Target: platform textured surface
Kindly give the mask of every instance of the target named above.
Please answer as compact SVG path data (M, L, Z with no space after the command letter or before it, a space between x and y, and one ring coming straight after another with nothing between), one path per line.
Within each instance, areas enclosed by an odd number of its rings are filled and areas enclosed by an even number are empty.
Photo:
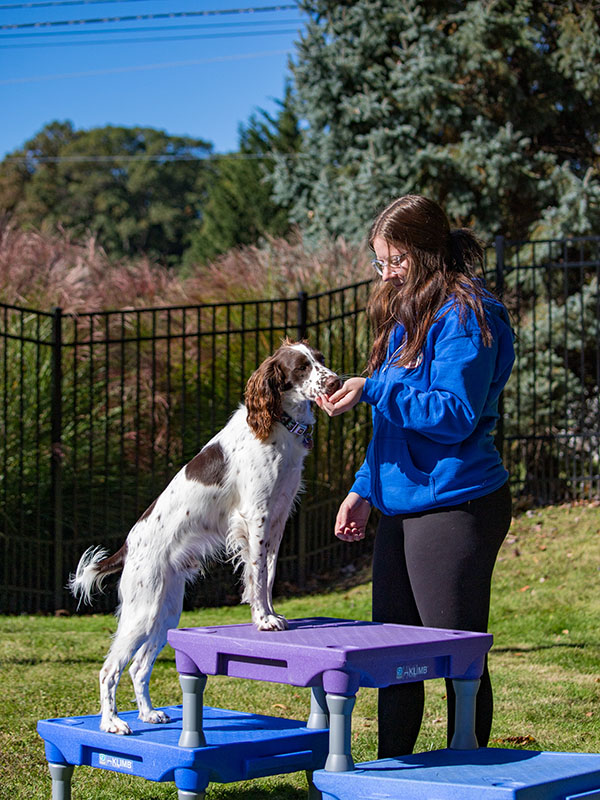
M183 673L201 672L210 675L217 674L286 683L298 686L320 686L322 674L329 671L342 671L355 674L361 686L385 686L395 683L439 677L477 679L481 673L483 659L492 644L492 635L445 629L428 628L323 617L289 620L289 630L269 632L259 631L251 624L186 628L169 631L168 641L175 650L178 670Z
M439 750L393 759L385 759L357 764L354 772L334 773L318 770L313 777L315 785L323 792L323 800L460 800L600 800L600 754L540 752L491 748L472 751Z
M54 763L91 766L138 776L155 781L175 781L179 786L178 771L194 771L202 780L193 782L198 789L203 788L210 782L229 782L301 770L318 769L324 765L328 750L328 730L307 730L305 722L209 707L204 708L203 728L207 743L205 747L185 748L177 746L182 727L182 706L173 706L161 709L172 719L168 724L143 723L137 717L137 710L119 714L130 726L132 734L124 736L102 732L99 728L100 715L44 720L38 722L38 732L45 742L47 761Z

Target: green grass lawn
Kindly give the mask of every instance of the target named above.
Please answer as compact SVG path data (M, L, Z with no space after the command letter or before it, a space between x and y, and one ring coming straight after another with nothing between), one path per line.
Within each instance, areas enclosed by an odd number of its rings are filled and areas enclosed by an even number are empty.
M600 505L559 506L526 512L515 518L497 565L494 580L490 629L495 638L490 663L495 690L495 713L491 744L499 747L600 752ZM95 713L98 708L97 676L116 622L110 615L63 617L0 617L0 685L2 689L2 714L0 728L0 799L28 800L50 798L50 782L41 742L34 727L39 718ZM211 676L205 694L206 704L304 720L309 712L309 689ZM73 800L162 799L177 797L174 784L158 784L89 768L79 768L73 777ZM370 584L364 584L324 594L278 600L277 609L291 618L320 615L370 619ZM270 779L209 787L207 798L298 800L305 797L306 781L302 772ZM353 720L353 755L357 761L376 757L375 691L362 689L358 694ZM426 682L427 698L425 717L417 747L420 751L445 746L445 710L443 681ZM181 702L173 651L167 647L158 659L152 678L152 699L156 706ZM250 621L247 606L184 613L181 624L187 626ZM124 675L118 694L119 709L133 708L133 692L128 675Z

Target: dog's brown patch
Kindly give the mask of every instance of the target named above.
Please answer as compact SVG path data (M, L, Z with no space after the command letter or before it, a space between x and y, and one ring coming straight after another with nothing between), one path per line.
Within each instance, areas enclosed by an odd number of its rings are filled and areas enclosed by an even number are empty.
M188 479L202 483L208 486L223 486L226 474L226 460L224 452L220 444L216 443L206 447L188 463L185 469L185 474Z
M304 353L290 348L280 348L279 363L285 377L285 382L282 387L283 390L288 390L304 378L311 365L310 361Z
M110 574L121 571L124 566L128 549L127 540L116 553L98 563L97 568L96 566L97 573L101 575Z

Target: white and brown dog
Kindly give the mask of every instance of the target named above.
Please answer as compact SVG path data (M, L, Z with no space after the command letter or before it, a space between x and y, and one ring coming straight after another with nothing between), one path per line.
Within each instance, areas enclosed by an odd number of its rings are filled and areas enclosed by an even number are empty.
M147 722L168 722L166 715L152 707L149 692L149 681L154 662L165 643L168 629L178 626L186 582L204 569L210 557L223 552L243 568L243 601L250 604L253 623L261 630L281 630L287 627L286 619L273 611L272 594L278 552L284 528L300 486L304 459L311 445L310 428L314 420L311 402L321 395L330 395L342 385L337 375L324 366L323 356L304 342L286 342L253 373L246 386L245 405L240 406L228 422L176 476L132 528L122 548L110 558L102 548L87 549L68 585L75 596L90 603L93 587L100 587L105 576L123 570L119 586L120 603L118 628L100 674L101 730L124 734L130 733L130 727L117 716L116 691L121 674L129 662L140 718Z

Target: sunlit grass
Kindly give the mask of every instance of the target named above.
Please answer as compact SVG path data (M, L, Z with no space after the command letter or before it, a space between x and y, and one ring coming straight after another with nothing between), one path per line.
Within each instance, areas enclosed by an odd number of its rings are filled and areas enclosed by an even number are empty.
M495 688L495 713L492 737L493 746L546 750L600 752L600 636L599 632L600 506L580 505L534 510L515 518L495 571L490 629L496 641L489 661ZM0 618L0 677L3 696L0 735L0 797L21 800L49 797L50 783L41 741L34 730L37 719L97 712L97 674L116 623L110 615L64 617L21 616ZM308 715L309 691L290 686L211 676L204 696L208 705L300 719ZM73 800L165 800L177 797L173 784L160 784L80 767L73 778ZM289 617L328 616L363 619L370 618L370 584L365 584L325 594L277 600L277 609ZM302 772L263 780L209 787L208 798L239 800L298 800L306 796L306 781ZM359 761L376 757L375 691L362 689L358 694L353 720L353 755ZM446 722L443 681L426 682L427 704L417 750L444 747ZM179 703L180 691L172 649L166 648L157 662L152 679L152 696L156 705ZM231 607L184 612L182 626L244 623L250 618L247 607ZM120 709L133 706L133 690L126 674L117 694Z

